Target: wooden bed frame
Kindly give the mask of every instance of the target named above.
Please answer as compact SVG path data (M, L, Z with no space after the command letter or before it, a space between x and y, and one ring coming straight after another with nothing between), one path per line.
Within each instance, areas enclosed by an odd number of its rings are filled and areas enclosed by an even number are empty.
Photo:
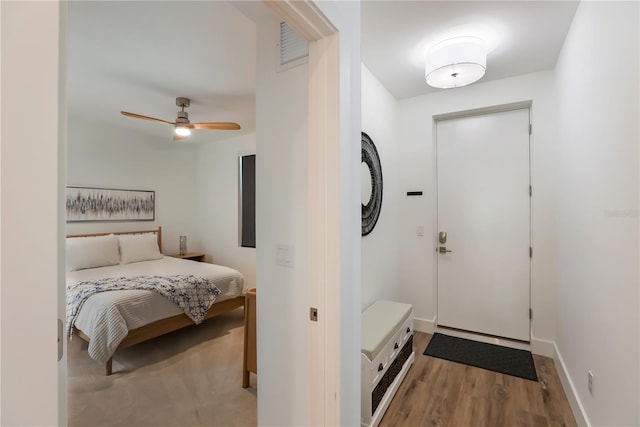
M129 330L128 334L116 349L117 350L123 349L185 327L194 325L193 321L185 314L181 314L153 322L147 325L135 329ZM244 306L245 300L245 295L214 303L207 314L204 320L208 319ZM161 253L162 251L162 231L160 226L155 230L131 231L124 232L102 233L68 235L67 238L100 236L112 234L119 235L135 234L156 233L158 240L158 246ZM91 339L80 330L74 326L72 332L88 343ZM106 375L112 375L112 357L107 362L105 367Z

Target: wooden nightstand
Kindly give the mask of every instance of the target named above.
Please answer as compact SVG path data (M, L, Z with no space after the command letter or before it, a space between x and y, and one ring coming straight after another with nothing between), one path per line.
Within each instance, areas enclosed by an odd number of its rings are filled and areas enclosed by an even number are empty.
M248 388L250 384L250 373L252 372L257 374L257 362L256 339L256 289L250 289L245 295L245 313L244 336L244 347L243 370L242 388Z
M175 254L171 255L167 255L169 256L182 259L186 259L200 262L204 262L205 260L205 254L203 253L187 253L184 255Z

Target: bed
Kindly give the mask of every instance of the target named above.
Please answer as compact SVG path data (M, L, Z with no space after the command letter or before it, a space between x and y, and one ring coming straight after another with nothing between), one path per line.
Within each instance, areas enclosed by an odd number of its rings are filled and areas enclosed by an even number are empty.
M154 286L168 282L191 281L206 282L212 288L204 298L209 298L209 303L198 301L197 305L201 312L195 321L200 322L243 306L245 299L246 286L244 278L239 272L228 267L170 257L162 255L162 228L152 230L74 235L67 236L67 328L70 339L76 336L89 343L88 352L92 358L105 365L106 375L112 375L112 357L116 351L194 324L194 318L185 307L181 308L160 293ZM87 286L93 289L78 306L78 287ZM143 281L143 289L132 289L132 282Z

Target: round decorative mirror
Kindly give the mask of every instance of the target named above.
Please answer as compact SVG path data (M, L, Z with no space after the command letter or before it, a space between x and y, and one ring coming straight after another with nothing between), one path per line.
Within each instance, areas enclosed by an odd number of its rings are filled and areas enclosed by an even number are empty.
M368 235L374 228L380 214L382 200L383 182L381 165L379 156L375 145L371 139L366 133L362 132L361 139L361 166L362 186L361 190L362 204L362 236Z
M361 203L364 207L370 202L373 191L372 178L372 174L370 169L367 163L363 162L361 164L361 182L362 186L361 191Z

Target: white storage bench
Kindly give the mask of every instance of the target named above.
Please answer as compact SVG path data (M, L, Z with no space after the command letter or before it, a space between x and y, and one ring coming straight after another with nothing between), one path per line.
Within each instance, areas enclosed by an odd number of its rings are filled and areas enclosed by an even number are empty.
M377 301L361 314L361 426L376 427L379 423L406 374L415 359L413 348L413 305L389 301Z

